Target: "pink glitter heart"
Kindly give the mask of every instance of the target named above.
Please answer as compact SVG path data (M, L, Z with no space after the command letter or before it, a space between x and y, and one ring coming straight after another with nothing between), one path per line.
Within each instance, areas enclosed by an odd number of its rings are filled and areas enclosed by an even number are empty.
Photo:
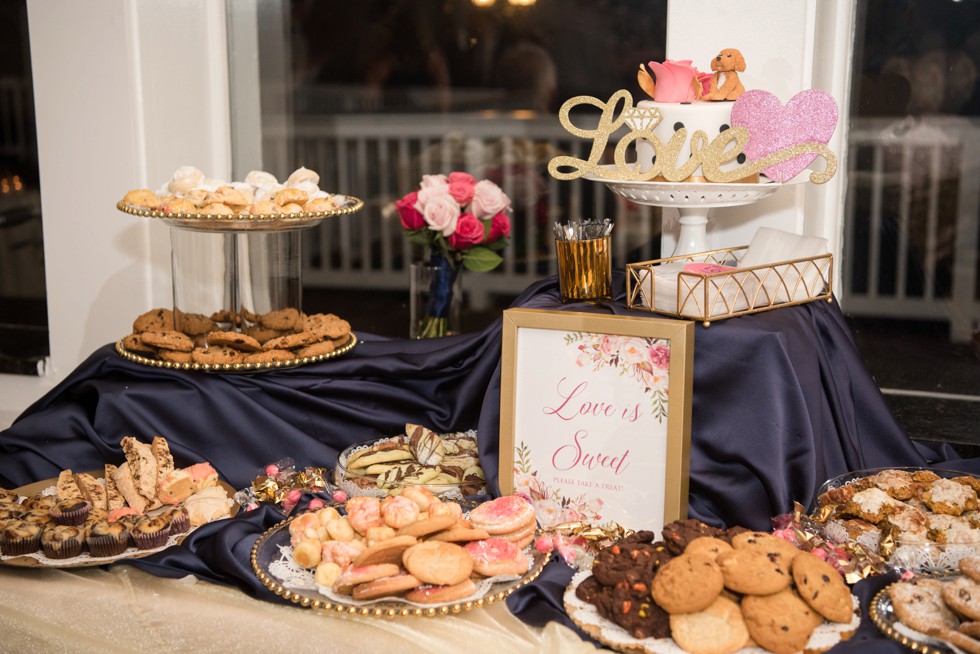
M815 142L826 145L834 133L838 117L837 103L831 95L821 90L811 89L797 93L784 107L775 95L765 90L751 90L744 93L733 105L731 115L731 126L743 126L749 131L750 137L744 149L745 154L749 160L756 161L785 148L804 143ZM816 158L817 154L804 154L761 170L769 178L778 182L788 181L801 172Z

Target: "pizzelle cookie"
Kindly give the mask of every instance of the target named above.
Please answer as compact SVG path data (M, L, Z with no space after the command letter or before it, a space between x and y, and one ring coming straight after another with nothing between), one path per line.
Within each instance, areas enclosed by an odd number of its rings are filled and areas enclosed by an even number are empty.
M801 598L823 617L833 622L848 623L853 616L853 606L850 590L837 570L829 563L809 553L802 553L793 559L791 566L791 573ZM976 597L980 602L980 594Z
M691 654L729 654L747 645L749 641L749 634L738 603L720 595L713 603L701 611L692 613L675 614L670 616L671 635L675 642L683 649Z

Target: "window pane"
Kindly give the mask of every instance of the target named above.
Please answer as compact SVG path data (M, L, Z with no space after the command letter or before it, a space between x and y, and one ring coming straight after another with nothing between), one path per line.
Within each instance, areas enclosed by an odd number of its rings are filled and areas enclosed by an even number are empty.
M49 354L38 163L26 5L26 1L0 2L0 373L39 375L39 363Z

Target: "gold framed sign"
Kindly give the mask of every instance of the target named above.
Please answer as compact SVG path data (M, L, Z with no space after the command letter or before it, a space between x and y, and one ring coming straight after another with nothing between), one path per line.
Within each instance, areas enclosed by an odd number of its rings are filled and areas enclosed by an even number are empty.
M597 525L613 523L629 529L661 531L664 524L687 517L688 500L694 323L687 321L576 312L514 308L503 312L499 485L502 493L528 496L535 507L539 523L545 529L573 521Z

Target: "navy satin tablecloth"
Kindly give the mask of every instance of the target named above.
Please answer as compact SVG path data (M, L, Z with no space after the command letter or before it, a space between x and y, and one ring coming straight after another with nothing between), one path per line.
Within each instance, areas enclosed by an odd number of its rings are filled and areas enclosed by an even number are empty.
M65 380L23 413L0 437L0 484L9 488L56 476L61 469L90 470L123 459L119 442L123 435L167 436L178 467L208 460L233 487L245 488L266 464L290 456L298 466L333 466L340 451L350 444L400 432L407 421L425 424L439 431L478 429L481 459L492 489L496 487L498 457L501 321L479 333L441 339L411 341L360 334L361 342L348 356L290 370L247 375L222 375L151 368L126 361L108 345L96 351ZM821 302L696 326L690 474L690 515L711 524L769 529L772 516L790 511L794 500L808 505L823 480L850 471L879 466L935 465L979 472L980 460L958 460L952 448L911 442L895 421L862 362L838 305ZM179 577L187 574L237 587L254 596L279 602L252 574L248 554L257 537L283 517L270 506L197 529L181 546L129 563L157 575ZM560 597L573 572L555 561L536 582L508 599L512 612L533 625L556 619L569 625ZM622 297L608 305L561 304L554 277L530 286L513 304L520 307L656 316L627 309ZM857 637L834 651L902 651L866 621ZM877 578L857 584L864 605L888 579ZM621 273L616 273L615 287L625 287Z

